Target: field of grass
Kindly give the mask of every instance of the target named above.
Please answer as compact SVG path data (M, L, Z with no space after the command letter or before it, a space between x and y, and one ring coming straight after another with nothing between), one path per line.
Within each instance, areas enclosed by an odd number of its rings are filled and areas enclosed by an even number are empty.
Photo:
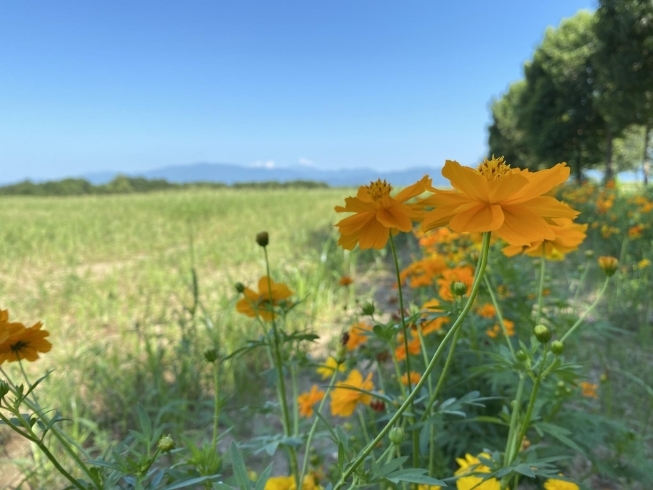
M254 237L258 231L270 231L274 280L287 282L299 297L311 298L300 309L296 321L321 333L339 332L343 327L339 314L348 299L338 283L339 276L351 273L357 253L345 253L335 245L333 205L348 191L315 189L266 191L230 190L174 192L152 194L58 198L3 198L0 208L0 306L27 323L42 320L51 334L52 352L28 368L36 374L53 368L42 402L88 423L78 430L102 448L110 437L122 437L133 424L136 404L140 402L163 420L188 429L200 429L212 412L201 404L212 397L206 385L211 376L202 359L203 350L218 343L226 351L236 350L246 338L258 336L250 320L235 313L236 281L253 287L266 269ZM236 373L234 367L224 381L229 385L248 383L255 385L261 381L248 369L247 363ZM8 368L13 375L18 373L15 365ZM247 393L230 392L235 396L246 397ZM194 270L198 293L194 295Z
M220 189L103 196L61 197L2 197L0 206L0 310L8 309L12 318L30 325L43 320L54 348L38 362L25 365L32 382L48 370L53 370L38 391L40 405L58 410L70 422L63 424L73 440L94 456L102 455L143 423L143 412L187 447L200 446L209 438L214 415L214 373L202 354L211 347L228 354L261 335L260 325L236 311L236 282L253 288L267 267L254 235L268 230L271 277L288 285L299 302L285 320L286 331L314 332L322 337L310 347L312 361L306 358L307 345L299 343L286 353L292 376L333 352L342 331L352 332L352 321L365 318L360 306L376 299L378 312L370 320L391 330L398 305L389 250L348 252L339 247L333 207L354 191L347 189L232 190ZM543 392L546 400L535 408L559 426L563 444L576 428L590 449L594 443L599 454L573 457L566 465L574 477L607 488L644 488L637 468L652 455L653 387L651 268L644 262L653 259L650 225L644 225L637 236L631 230L647 219L631 202L641 191L631 188L611 197L610 190L570 190L564 199L584 209L580 221L589 224L586 243L563 262L551 262L540 279L538 261L524 256L506 260L495 245L488 266L488 280L497 287L498 301L487 288L480 291L484 302L493 301L514 321L520 342L532 341L533 311L559 335L591 306L605 277L595 264L598 254L618 257L621 264L607 294L587 319L588 325L564 345L577 365L564 365ZM487 425L432 425L431 440L438 440L441 463L431 462L430 472L450 474L453 456L497 446L504 433L491 427L506 423L504 402L514 395L515 384L505 367L496 372L496 356L510 356L488 333L493 324L475 313L460 343L446 389L451 400L464 399L480 387L497 396L484 401L487 412L474 413ZM275 394L272 363L257 350L220 363L221 425L232 427L229 437L247 439L281 425L271 419ZM65 488L65 482L34 445L19 443L8 431L0 430L0 444L5 453L0 480L1 488ZM424 249L412 235L399 235L397 241L401 269L433 254L448 254L467 267L475 245L465 242L443 242L445 249ZM359 362L382 378L387 347L377 331L346 365L352 370ZM432 288L406 291L412 318L419 318L420 305L437 294ZM571 397L583 379L600 386L597 400ZM354 446L385 418L374 421L368 407L369 426L350 438ZM7 363L1 372L18 381L24 376L16 363ZM613 201L604 213L594 210L596 200ZM343 275L356 278L352 289L338 285ZM251 461L259 471L266 465L259 454ZM538 304L537 289L552 292ZM300 389L308 388L309 378L299 379ZM296 417L295 434L305 436ZM277 461L274 472L288 470ZM393 372L385 382L398 382ZM589 259L581 250L595 251Z

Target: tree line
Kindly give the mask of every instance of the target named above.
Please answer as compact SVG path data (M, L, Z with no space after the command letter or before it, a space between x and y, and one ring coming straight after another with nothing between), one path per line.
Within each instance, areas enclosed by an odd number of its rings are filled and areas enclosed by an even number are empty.
M258 182L236 183L230 186L226 184L213 182L183 183L173 183L163 179L150 179L119 175L107 184L95 185L84 179L75 179L71 178L40 183L35 183L28 180L16 184L0 187L0 195L60 196L96 195L142 193L158 191L191 189L192 188L219 189L231 188L240 189L277 189L300 188L305 189L324 188L328 187L326 183L300 180L285 182L268 181L264 182Z
M491 104L492 123L489 129L489 154L504 155L509 163L531 169L545 168L565 160L580 183L586 169L602 167L606 181L614 177L615 171L641 169L646 185L650 177L651 153L651 132L653 128L653 0L600 0L596 12L581 11L571 18L564 19L557 28L549 28L533 56L524 66L524 78L510 85L507 93Z

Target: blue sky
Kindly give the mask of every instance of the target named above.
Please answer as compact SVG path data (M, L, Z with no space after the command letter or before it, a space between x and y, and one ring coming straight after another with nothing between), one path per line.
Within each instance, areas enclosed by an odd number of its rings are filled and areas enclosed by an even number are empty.
M314 165L324 168L367 167L387 170L411 166L441 166L446 158L473 165L485 154L490 101L521 76L523 66L548 27L584 8L595 8L594 0L407 1L355 0L248 1L214 0L167 1L161 0L61 1L53 2L19 1L0 4L0 182L61 177L107 170L134 172L168 165L207 162L277 166Z

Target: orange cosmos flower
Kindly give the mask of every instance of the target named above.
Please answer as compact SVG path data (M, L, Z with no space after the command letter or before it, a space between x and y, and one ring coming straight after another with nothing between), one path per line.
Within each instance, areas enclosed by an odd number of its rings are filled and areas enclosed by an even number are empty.
M270 278L268 284L268 277L264 276L259 279L258 286L259 292L255 292L249 288L245 288L243 292L245 297L238 301L236 305L237 311L251 317L259 316L263 319L269 321L275 318L273 307L290 297L292 293L288 286L282 283L276 283Z
M421 229L426 230L448 225L453 231L475 233L492 232L511 245L529 245L535 241L543 239L554 240L555 234L549 225L553 218L575 218L579 213L552 197L543 195L556 186L566 181L569 175L569 168L562 162L552 168L535 172L509 167L502 158L486 160L475 169L461 166L458 162L447 160L441 174L450 180L454 190L431 190L435 193L419 203L435 208L425 214Z
M400 361L406 359L406 352L405 345L403 339L403 334L399 333L397 336L398 347L395 350L396 359ZM412 338L408 343L408 350L411 355L416 355L420 353L421 349L421 342L419 336Z
M628 232L628 237L632 240L640 238L645 227L640 224L637 224L629 229Z
M423 314L422 317L426 319L417 325L422 329L422 335L427 335L440 330L445 323L449 323L449 318L445 316L441 316L428 320L428 314ZM437 299L433 299L426 302L422 305L422 310L426 309L433 313L441 311L440 303Z
M474 277L474 270L470 265L448 269L442 272L442 277L437 280L437 283L439 287L439 296L446 301L453 301L454 297L450 290L451 283L459 281L464 283L467 287L467 291L471 290Z
M325 392L318 389L317 385L313 385L310 391L305 393L300 394L297 399L299 408L299 412L301 416L306 417L311 417L314 413L313 409L313 405L319 402L324 398Z
M10 323L7 309L0 312L0 363L24 360L31 362L36 361L39 357L39 353L46 353L51 350L52 344L45 338L50 335L48 331L42 329L42 323L38 322L31 327L27 328L21 323L16 322Z
M491 329L486 329L486 333L489 337L494 339L498 337L498 335L502 333L501 327L499 324L495 324ZM508 336L514 336L515 334L514 326L514 322L504 318L504 323Z
M336 206L335 210L339 213L343 212L355 214L340 221L336 224L341 235L338 244L350 251L358 244L361 249L382 249L386 244L390 233L409 232L413 226L413 220L420 219L422 215L416 205L410 205L405 202L416 197L431 187L431 179L425 175L420 181L402 190L394 197L389 196L393 187L385 181L378 180L367 185L360 187L356 197L349 197L345 199L345 206Z
M586 382L581 382L580 385L581 389L581 393L583 397L592 398L598 399L597 390L597 385L592 383Z
M342 276L339 280L339 285L344 286L348 286L354 282L352 278L350 276L346 275L344 276Z
M363 322L353 324L348 332L349 336L346 345L348 350L355 350L358 346L367 342L369 338L366 333L372 331L372 327L368 324Z
M604 272L609 278L614 275L617 269L618 265L618 259L614 257L610 256L602 256L598 258L598 262L599 266Z
M555 236L555 240L538 240L525 247L514 245L508 246L501 250L506 256L510 257L522 252L531 257L544 257L550 260L562 260L566 254L577 249L579 245L583 242L586 236L587 224L574 224L571 219L561 218L552 220L551 228L554 232Z
M420 381L421 377L419 373L412 371L410 373L410 384L413 386ZM404 385L408 386L409 378L408 374L404 373L401 377L401 381Z
M492 317L493 319L496 314L496 310L492 303L485 303L477 310L477 314L482 317L485 318L491 319Z
M443 257L435 255L413 262L399 274L402 284L409 278L409 286L412 288L416 288L422 286L431 286L436 276L446 269L447 265Z
M335 416L347 417L352 415L358 403L369 404L372 398L370 395L357 390L358 389L369 391L375 390L372 380L372 374L371 372L364 381L361 374L358 370L353 369L345 381L336 383L335 387L331 394L331 414Z

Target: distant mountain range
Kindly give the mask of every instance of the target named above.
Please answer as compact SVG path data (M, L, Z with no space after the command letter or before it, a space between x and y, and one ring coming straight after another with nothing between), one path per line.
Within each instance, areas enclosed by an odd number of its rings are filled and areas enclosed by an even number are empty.
M220 182L230 185L235 183L272 181L283 182L302 180L318 182L323 182L331 186L359 186L381 178L396 186L403 186L412 184L427 174L433 178L433 185L447 186L448 182L441 175L439 167L414 167L393 171L377 171L367 168L360 168L329 170L306 166L288 167L245 167L233 164L215 163L198 163L196 164L170 166L143 172L126 174L133 177L144 177L148 179L163 179L175 183L210 182ZM80 176L95 185L99 185L107 183L117 176L119 172L99 172Z

